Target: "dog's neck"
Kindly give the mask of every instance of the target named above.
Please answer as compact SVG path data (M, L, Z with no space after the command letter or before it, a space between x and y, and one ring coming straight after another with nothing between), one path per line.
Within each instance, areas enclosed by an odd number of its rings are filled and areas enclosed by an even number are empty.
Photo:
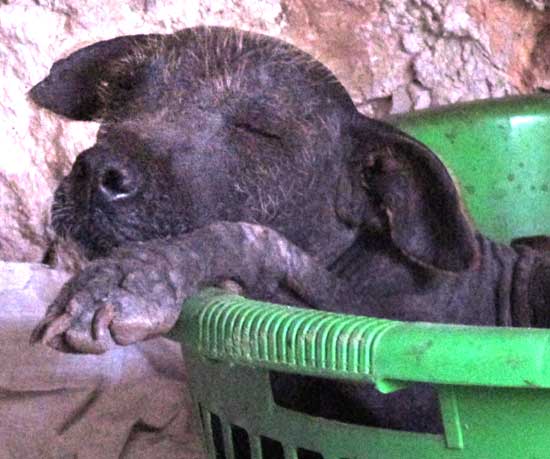
M396 249L389 239L380 236L363 234L328 268L346 281L353 290L353 302L357 304L358 314L412 321L423 321L479 325L526 326L528 283L533 256L529 252L521 253L506 245L496 243L478 234L477 238L480 254L478 265L466 271L455 273L439 271L416 264Z

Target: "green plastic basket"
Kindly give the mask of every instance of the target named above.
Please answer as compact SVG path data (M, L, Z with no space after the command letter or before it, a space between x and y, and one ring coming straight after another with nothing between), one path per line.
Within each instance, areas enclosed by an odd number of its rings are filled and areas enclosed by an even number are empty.
M401 322L328 313L246 300L217 290L207 290L184 304L182 316L170 336L181 339L189 372L189 379L209 458L226 459L282 457L289 459L345 459L472 458L549 459L550 451L550 331ZM484 233L502 242L520 236L550 232L550 97L513 98L457 105L431 111L419 112L391 120L435 150L459 180L470 214ZM425 434L350 425L297 413L276 405L271 396L269 369L373 383L384 394L416 382L431 382L438 390L444 434ZM248 438L249 450L235 458L234 440Z

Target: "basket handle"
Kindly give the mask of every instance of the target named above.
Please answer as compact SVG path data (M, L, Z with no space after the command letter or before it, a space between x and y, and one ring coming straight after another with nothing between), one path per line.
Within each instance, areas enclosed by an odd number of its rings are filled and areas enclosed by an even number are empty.
M319 311L250 300L216 289L207 289L184 303L180 319L169 335L205 358L241 365L334 378L373 382L381 392L387 393L413 382L428 382L438 384L463 384L508 387L550 387L550 331L537 329L486 327L424 323L416 322L412 323Z

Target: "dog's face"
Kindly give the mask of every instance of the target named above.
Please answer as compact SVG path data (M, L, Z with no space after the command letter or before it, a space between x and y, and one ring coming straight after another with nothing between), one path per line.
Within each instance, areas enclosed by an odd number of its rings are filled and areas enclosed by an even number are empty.
M118 51L98 65L93 47L81 51L54 66L51 75L31 92L35 100L66 115L83 119L100 118L102 122L96 144L79 155L71 171L58 188L53 206L53 224L58 233L76 239L91 257L108 254L112 247L127 242L181 234L214 221L241 220L272 224L306 247L311 245L304 226L318 215L335 220L333 199L329 190L334 188L335 172L331 170L333 157L346 146L339 142L341 129L353 107L346 93L326 68L303 53L277 40L226 29L199 28L164 37L153 36L129 39L125 43L111 44ZM84 101L76 113L67 109L68 78L90 74L95 71L99 76L86 88L80 83L78 96ZM63 97L53 94L58 85L64 83Z
M96 144L79 155L69 175L61 183L55 195L52 221L57 232L79 242L90 258L108 255L113 247L130 242L178 235L219 220L258 222L276 229L296 244L327 262L338 256L362 230L384 236L404 254L419 264L454 271L470 266L477 259L477 247L470 225L462 212L454 184L437 158L425 147L390 126L358 115L346 91L328 70L310 56L276 39L223 28L195 28L164 36L157 35L122 37L83 48L54 65L49 76L30 91L34 101L60 114L79 120L102 120Z

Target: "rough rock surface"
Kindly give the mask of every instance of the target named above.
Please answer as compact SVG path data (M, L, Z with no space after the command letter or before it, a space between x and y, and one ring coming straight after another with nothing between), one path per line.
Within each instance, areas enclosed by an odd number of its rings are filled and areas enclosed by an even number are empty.
M167 0L90 1L83 3L76 0L2 0L0 5L0 133L3 149L0 159L0 209L3 223L0 232L0 260L41 261L52 237L48 229L48 209L56 182L66 172L77 152L93 143L97 124L62 120L32 106L25 93L45 75L53 62L84 45L123 34L170 31L199 24L220 24L255 30L284 38L309 51L329 66L345 84L362 111L377 116L464 100L528 92L549 86L548 37L550 14L543 0L514 1L472 0L272 0ZM74 254L61 257L61 265L73 270L77 262Z
M203 459L204 455L190 417L190 402L180 348L177 343L164 339L157 339L115 350L101 356L61 354L42 345L30 346L29 341L30 331L42 317L47 307L68 277L68 273L37 264L0 262L0 358L2 365L0 376L0 458L52 459L69 458L120 458L137 459L151 457L182 459Z

